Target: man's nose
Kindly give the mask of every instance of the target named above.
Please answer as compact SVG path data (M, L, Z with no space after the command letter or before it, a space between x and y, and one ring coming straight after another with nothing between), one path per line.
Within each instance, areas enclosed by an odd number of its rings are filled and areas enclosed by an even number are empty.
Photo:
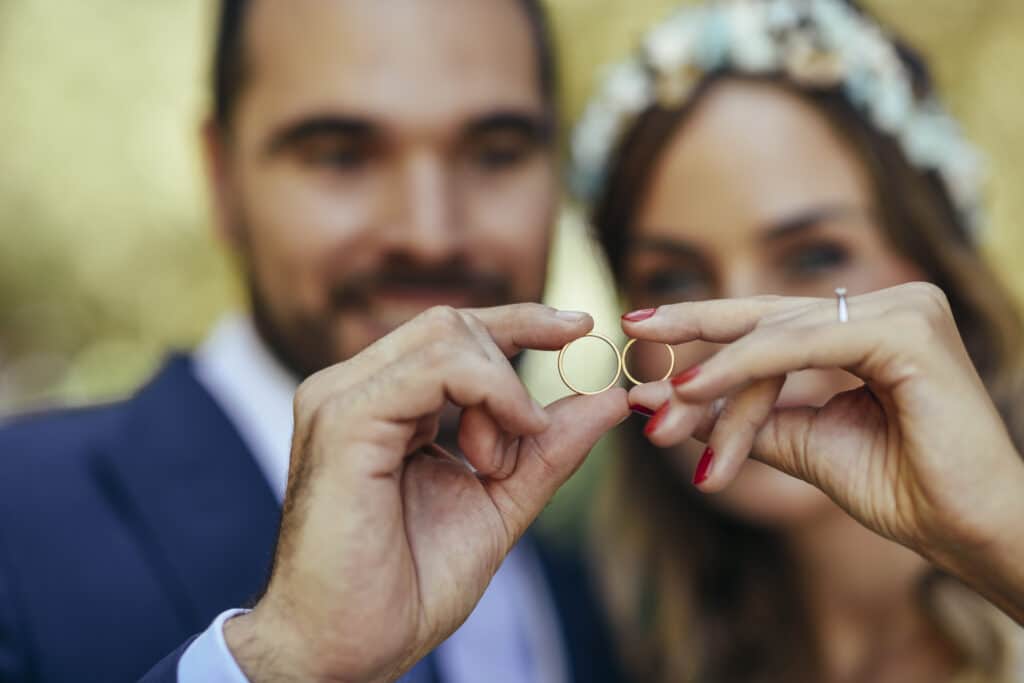
M390 249L422 263L448 263L462 247L463 234L458 214L455 182L452 172L443 159L433 155L422 155L408 160L401 177L397 211L388 232Z

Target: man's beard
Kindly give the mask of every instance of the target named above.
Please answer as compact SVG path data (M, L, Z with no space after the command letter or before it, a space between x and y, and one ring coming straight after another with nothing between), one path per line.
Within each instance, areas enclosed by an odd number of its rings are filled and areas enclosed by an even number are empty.
M275 357L297 380L302 381L321 370L345 359L337 357L333 342L334 336L329 319L306 317L291 320L288 325L280 324L274 318L268 299L264 294L256 278L247 273L250 306L253 320L258 333Z
M346 340L341 337L345 315L379 323L382 330L388 331L409 321L403 318L387 317L386 311L374 311L374 303L378 295L424 291L435 292L442 299L447 295L466 302L467 307L482 308L513 303L512 281L502 274L470 268L461 258L439 266L425 267L407 258L393 258L373 270L339 273L329 285L324 309L315 311L301 310L288 311L276 310L263 287L250 252L244 264L248 294L256 328L273 353L291 373L301 380L342 361L377 339Z
M390 268L373 273L342 278L330 293L330 309L323 315L294 317L285 322L277 320L258 280L251 271L247 271L248 289L253 320L259 334L277 360L300 381L324 369L347 359L340 349L347 347L337 336L340 330L336 320L346 313L368 313L374 292L396 287L405 288L422 286L434 290L455 289L474 293L472 307L488 307L511 303L511 286L507 279L471 272L457 264L444 269L430 270L407 268ZM457 451L458 411L445 410L440 421L437 442L449 450ZM519 365L517 358L512 360L513 365Z
M364 350L345 343L344 315L373 316L372 300L377 292L425 290L456 293L467 298L469 307L480 308L509 304L512 300L511 284L507 278L473 271L455 261L444 268L423 269L407 264L392 263L377 271L340 277L331 287L327 297L328 309L319 315L294 315L285 320L276 315L258 279L250 268L246 274L252 314L258 331L279 361L299 379L303 379L327 367L348 360L347 356Z

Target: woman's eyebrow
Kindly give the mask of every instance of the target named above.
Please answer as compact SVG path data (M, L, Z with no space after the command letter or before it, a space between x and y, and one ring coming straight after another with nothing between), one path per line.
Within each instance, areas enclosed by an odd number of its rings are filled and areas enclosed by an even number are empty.
M771 224L765 229L759 237L761 243L772 242L791 237L804 233L828 221L856 216L863 216L869 213L861 207L851 204L840 204L836 203L817 206L806 209Z
M674 256L698 259L702 257L702 253L699 248L687 242L666 237L654 236L650 237L642 237L631 239L627 244L627 251L643 251L656 252L660 254L669 254Z

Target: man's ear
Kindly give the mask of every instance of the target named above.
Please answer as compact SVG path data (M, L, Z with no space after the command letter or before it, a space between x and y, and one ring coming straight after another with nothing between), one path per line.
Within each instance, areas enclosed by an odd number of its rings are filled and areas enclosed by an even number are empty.
M216 234L231 250L237 252L240 248L243 237L240 233L240 222L238 218L238 209L239 203L230 158L230 143L227 132L214 119L210 118L202 123L201 134L204 163L212 208Z

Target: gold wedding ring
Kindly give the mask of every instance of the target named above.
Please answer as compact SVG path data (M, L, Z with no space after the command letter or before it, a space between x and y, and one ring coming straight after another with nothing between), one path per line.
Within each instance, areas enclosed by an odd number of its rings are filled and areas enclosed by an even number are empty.
M592 333L580 338L581 339L589 337L597 339L608 345L613 351L615 355L617 367L616 372L612 380L603 388L597 391L585 391L578 388L568 379L564 365L565 354L570 347L580 339L575 340L564 346L561 350L558 357L558 369L561 380L569 389L578 395L595 395L603 393L609 390L617 385L623 372L623 358L616 344L609 338L600 334Z
M616 344L609 338L600 334L592 333L580 338L592 337L603 342L611 348L615 354L617 366L616 372L612 380L602 389L595 391L584 391L575 386L568 378L564 361L566 352L578 339L566 344L561 350L558 357L558 371L561 379L565 386L578 395L595 395L603 393L616 386L623 374L635 385L640 385L646 383L633 376L628 368L626 361L629 352L637 341L636 339L629 340L624 349L620 352ZM659 381L668 380L674 372L676 360L674 349L670 344L664 344L669 354L670 363L667 372Z
M623 374L635 385L645 384L646 383L635 378L631 373L628 367L627 357L630 350L637 341L636 339L630 339L622 351ZM669 353L670 363L668 370L664 376L659 381L664 381L670 378L674 372L676 359L674 349L670 344L664 344Z

